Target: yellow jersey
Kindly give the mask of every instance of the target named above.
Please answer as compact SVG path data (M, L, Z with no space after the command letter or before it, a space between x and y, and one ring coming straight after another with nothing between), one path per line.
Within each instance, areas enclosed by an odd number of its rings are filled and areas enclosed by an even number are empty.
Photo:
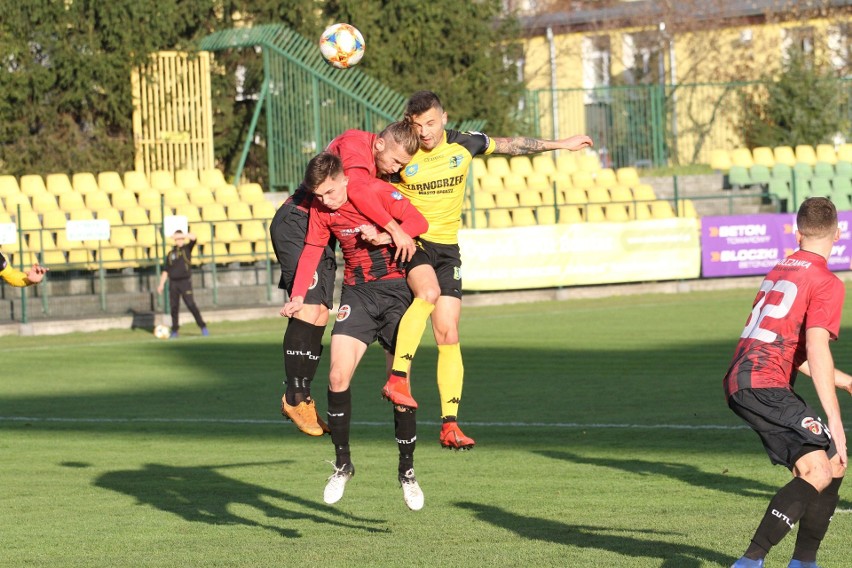
M0 277L9 284L16 287L24 287L30 284L26 278L26 274L16 269L9 264L5 256L0 252Z
M466 187L466 181L473 157L479 154L492 154L495 144L487 135L476 132L463 133L455 130L445 130L441 142L430 151L420 149L405 168L392 180L401 193L419 210L429 223L428 231L420 236L423 240L441 244L457 244Z

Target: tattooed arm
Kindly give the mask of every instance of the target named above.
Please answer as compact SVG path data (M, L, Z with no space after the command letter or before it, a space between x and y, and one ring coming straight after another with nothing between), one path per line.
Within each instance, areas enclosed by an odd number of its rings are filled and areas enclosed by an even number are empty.
M514 156L532 154L555 150L565 150L574 151L593 146L593 142L590 137L583 135L576 135L565 139L554 141L525 137L493 138L495 146L494 154L504 154Z

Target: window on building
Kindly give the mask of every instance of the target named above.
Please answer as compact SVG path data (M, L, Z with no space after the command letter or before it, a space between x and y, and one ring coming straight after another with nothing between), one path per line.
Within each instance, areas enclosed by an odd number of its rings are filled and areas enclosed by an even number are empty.
M609 36L588 36L583 38L582 47L583 85L585 92L586 103L600 102L607 98L609 91L605 88L610 86L611 66L611 48Z
M812 61L814 54L814 28L810 27L797 27L782 30L782 54L785 61L795 54L801 55L805 57L807 61Z
M852 73L852 43L850 43L850 34L852 34L852 24L846 23L841 23L830 27L829 26L827 39L829 56L832 66L845 75Z
M663 47L660 34L656 31L648 31L625 35L623 48L625 73L625 83L630 84L648 84L661 82L664 75L664 58Z

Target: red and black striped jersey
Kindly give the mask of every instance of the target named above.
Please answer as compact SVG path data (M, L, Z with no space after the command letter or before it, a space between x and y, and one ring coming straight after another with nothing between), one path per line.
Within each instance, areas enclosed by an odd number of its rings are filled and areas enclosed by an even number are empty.
M778 263L763 280L737 346L733 360L724 380L725 394L729 396L740 389L753 388L792 388L799 368L807 360L805 336L808 328L819 327L828 330L832 340L837 340L845 291L843 283L828 269L826 258L808 251L799 250Z

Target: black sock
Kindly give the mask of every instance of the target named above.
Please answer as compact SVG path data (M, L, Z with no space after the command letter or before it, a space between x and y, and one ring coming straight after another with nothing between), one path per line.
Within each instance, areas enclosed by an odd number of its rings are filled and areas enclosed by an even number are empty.
M339 392L328 391L328 424L331 431L331 438L335 448L337 467L342 467L344 464L351 463L350 449L349 449L351 414L351 389Z
M769 550L783 539L804 514L809 504L815 502L819 494L815 488L805 480L797 477L780 489L772 499L745 555L747 558L758 559L765 557Z
M815 562L820 544L828 529L833 514L839 501L839 488L843 480L842 478L834 478L827 488L820 494L816 501L811 503L801 518L795 547L792 558L806 562Z
M288 404L295 405L310 399L310 385L318 367L322 350L321 342L325 327L313 325L295 318L290 318L282 343L286 381L286 399Z
M414 466L414 453L416 442L416 410L409 408L401 410L394 406L394 416L395 434L399 452L399 473L403 474Z

